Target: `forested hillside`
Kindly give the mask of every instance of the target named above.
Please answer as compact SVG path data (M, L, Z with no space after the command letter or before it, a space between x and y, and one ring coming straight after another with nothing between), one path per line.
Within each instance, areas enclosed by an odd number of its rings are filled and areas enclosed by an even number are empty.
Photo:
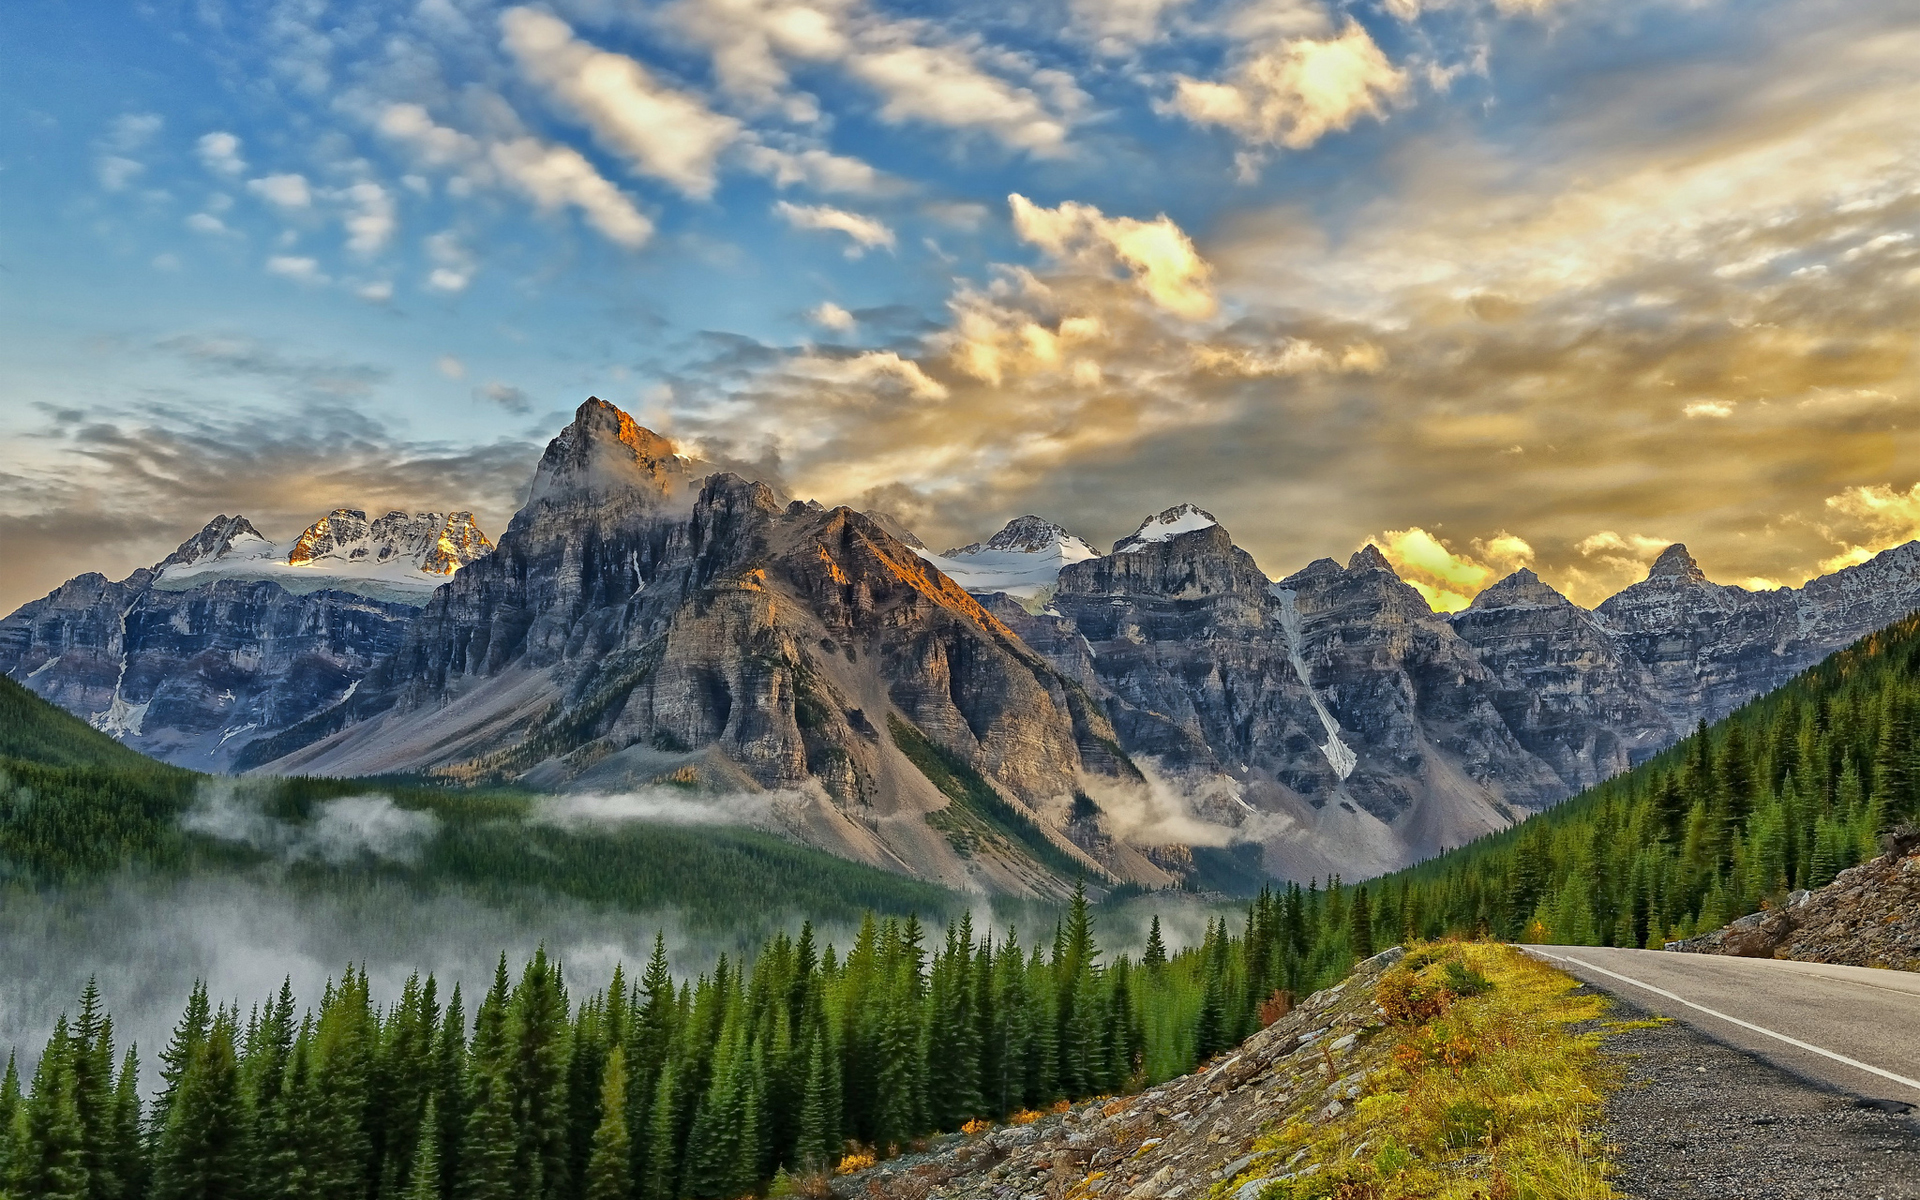
M159 1061L156 1099L142 1103L139 1058L116 1045L112 1022L92 986L55 1030L25 1088L11 1063L0 1095L0 1190L21 1199L132 1200L206 1196L654 1200L742 1196L777 1175L819 1172L979 1118L1015 1119L1064 1099L1121 1090L1182 1073L1287 1010L1291 995L1345 973L1366 925L1340 893L1292 888L1256 900L1237 934L1217 921L1202 945L1168 956L1156 920L1144 955L1104 960L1084 894L1047 938L977 937L966 917L933 939L916 918L867 920L845 954L818 944L810 927L769 940L753 960L676 983L660 941L637 984L617 971L605 992L572 998L560 965L539 954L512 980L503 957L484 997L440 996L433 978L413 979L394 1005L376 1006L365 973L350 969L317 998L279 994L231 1004L196 989Z
M534 798L524 792L431 786L421 780L287 779L218 783L271 822L270 831L291 838L322 815L329 801L377 793L400 811L431 816L432 836L405 862L373 855L304 859L287 865L296 880L347 887L373 873L431 886L453 882L504 899L529 888L632 910L674 909L699 925L730 927L743 912L763 916L798 910L819 919L857 921L864 911L944 913L957 901L938 887L851 862L745 826L671 826L631 820L581 828L536 821ZM129 866L178 873L240 870L277 859L272 847L199 833L181 821L216 783L211 777L163 764L128 749L6 679L0 682L0 887L66 885Z
M1398 942L1403 933L1489 935L1509 940L1655 947L1779 902L1794 888L1817 887L1874 852L1883 831L1920 813L1920 616L1873 634L1639 767L1516 827L1370 884L1378 937Z

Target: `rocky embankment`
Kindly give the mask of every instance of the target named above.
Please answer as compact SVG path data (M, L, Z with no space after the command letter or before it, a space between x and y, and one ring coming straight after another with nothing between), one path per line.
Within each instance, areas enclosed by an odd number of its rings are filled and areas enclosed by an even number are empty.
M1304 1162L1262 1161L1253 1144L1262 1132L1291 1121L1325 1124L1340 1117L1363 1095L1370 1075L1387 1064L1391 1039L1374 1039L1387 1024L1373 997L1381 976L1406 955L1398 947L1360 964L1344 982L1317 993L1215 1064L1131 1096L1087 1102L1025 1124L1011 1124L972 1138L951 1134L923 1154L904 1157L833 1181L836 1196L921 1200L1050 1200L1109 1197L1173 1200L1206 1196L1215 1185L1254 1170L1258 1185L1243 1182L1233 1194L1251 1199L1269 1183L1308 1166Z
M1920 971L1920 831L1909 827L1887 836L1883 855L1839 874L1832 883L1818 890L1794 892L1783 907L1749 915L1711 933L1669 945L1669 949L1688 952L1785 959Z

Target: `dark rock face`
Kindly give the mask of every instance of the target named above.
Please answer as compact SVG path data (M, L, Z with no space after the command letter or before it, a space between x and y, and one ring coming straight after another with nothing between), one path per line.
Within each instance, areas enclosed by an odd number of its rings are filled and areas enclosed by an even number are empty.
M1023 643L1002 621L869 516L785 500L766 486L729 474L708 475L614 408L592 400L545 452L526 506L491 554L438 590L399 650L335 718L275 743L276 769L345 773L429 767L469 776L529 777L548 786L638 786L668 778L816 796L806 834L847 853L951 879L981 868L995 886L1018 886L1019 854L964 865L923 817L946 802L895 745L888 724L903 720L981 775L1063 853L1097 876L1109 869L1075 848L1050 814L1070 809L1082 776L1130 771L1111 724L1080 688ZM1139 878L1166 876L1114 846L1108 863Z
M136 749L179 765L214 771L229 769L251 744L326 711L354 690L371 668L398 650L422 600L441 577L491 547L467 514L393 513L372 522L355 510L338 510L308 529L285 558L243 517L218 517L156 565L115 584L96 574L83 575L0 621L0 670Z
M1717 720L1754 696L1768 691L1858 638L1902 618L1920 606L1920 544L1910 543L1886 551L1869 561L1811 581L1801 588L1757 592L1708 582L1682 544L1667 548L1644 580L1603 601L1593 615L1653 676L1653 698L1679 730L1699 719Z
M1575 605L1524 568L1479 594L1467 609L1452 616L1452 627L1473 649L1490 674L1489 699L1520 744L1551 767L1567 792L1580 790L1624 770L1670 743L1684 728L1660 701L1651 671L1594 614Z
M97 575L82 576L0 622L0 669L136 749L179 765L222 771L249 742L334 705L379 660L396 650L416 608L328 589L295 596L274 582L219 579L181 592L152 588L152 572L144 570L116 585Z

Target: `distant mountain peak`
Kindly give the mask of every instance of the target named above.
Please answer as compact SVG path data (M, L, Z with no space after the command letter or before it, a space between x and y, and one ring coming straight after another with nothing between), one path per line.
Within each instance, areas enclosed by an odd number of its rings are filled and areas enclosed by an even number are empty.
M985 543L977 542L943 551L943 557L969 557L992 551L1019 553L1045 553L1059 547L1066 548L1070 562L1099 555L1089 543L1057 524L1038 516L1029 514L1014 518Z
M1015 518L985 543L976 542L935 555L918 546L915 552L939 568L968 592L982 595L1003 592L1020 599L1033 599L1054 585L1063 566L1099 557L1097 549L1057 524L1032 514Z
M1704 582L1706 578L1695 559L1691 556L1684 544L1676 543L1663 550L1650 567L1648 578L1675 577Z
M1134 552L1149 544L1168 541L1178 536L1219 525L1218 520L1210 513L1191 503L1181 503L1143 520L1134 533L1116 542L1112 551L1117 554Z
M376 598L416 604L445 579L495 548L468 512L453 513L391 511L371 521L363 510L341 507L312 523L291 543L277 544L267 539L243 517L218 517L158 565L154 586L170 592L217 579L252 581L271 580L299 595L322 587L349 591Z
M576 411L573 421L549 442L536 471L529 501L536 502L581 494L593 495L636 486L666 493L693 475L689 461L671 440L643 426L618 407L591 396Z
M1475 595L1468 607L1468 611L1485 612L1496 609L1571 606L1571 602L1564 595L1543 581L1531 569L1522 567Z
M173 565L186 565L225 557L240 549L257 549L262 546L269 554L274 547L243 515L221 515L208 522L202 530L182 544L159 565L161 569Z
M1370 541L1353 554L1349 561L1347 570L1351 571L1365 569L1384 570L1390 573L1395 573L1392 566L1378 547Z
M362 510L340 508L315 522L296 539L285 560L289 566L302 567L330 564L375 567L392 564L436 575L449 575L493 549L492 544L476 526L471 513L410 513L394 510L370 522Z

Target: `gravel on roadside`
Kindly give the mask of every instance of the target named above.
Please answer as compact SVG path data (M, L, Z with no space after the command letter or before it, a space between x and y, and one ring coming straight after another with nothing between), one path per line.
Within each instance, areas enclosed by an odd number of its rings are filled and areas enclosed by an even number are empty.
M1607 1141L1620 1173L1612 1181L1617 1191L1636 1200L1798 1200L1839 1196L1854 1200L1920 1200L1920 1113L1867 1106L1857 1098L1816 1085L1724 1045L1680 1022L1666 1022L1654 1027L1624 1031L1608 1037L1604 1047L1623 1067L1622 1084L1607 1103ZM1632 1022L1648 1015L1616 997L1610 1020Z

